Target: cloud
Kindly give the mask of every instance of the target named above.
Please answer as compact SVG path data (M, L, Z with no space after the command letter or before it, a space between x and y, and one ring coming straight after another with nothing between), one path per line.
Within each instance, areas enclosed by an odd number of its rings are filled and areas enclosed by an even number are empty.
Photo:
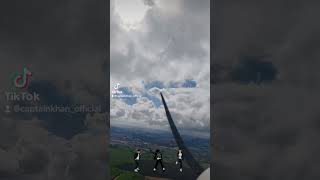
M121 21L117 13L111 10L111 85L120 82L122 86L129 87L143 97L137 99L136 103L128 105L120 99L111 99L111 108L113 112L111 118L111 123L120 124L125 124L126 120L130 124L138 124L143 127L160 128L169 128L159 95L159 91L164 91L171 111L178 126L184 129L206 129L207 134L209 131L209 111L210 57L209 42L210 38L209 27L209 0L200 1L196 4L189 0L183 1L158 1L148 1L147 6L152 2L151 8L147 11L139 28L130 30L125 30L121 25Z
M159 91L161 91L164 95L173 118L178 128L182 130L190 130L190 134L197 135L191 131L202 131L203 134L208 134L210 125L209 103L209 99L206 95L202 96L206 91L206 90L194 88L176 88L163 90L157 88L153 88L148 91L148 95L143 96L137 99L137 103L133 104L129 104L120 99L111 99L111 125L119 126L120 125L133 126L143 128L168 129L168 124L163 105L160 98Z
M107 90L105 82L107 78L105 56L105 44L107 35L105 30L106 3L102 1L72 0L65 1L45 2L37 0L31 3L11 1L1 3L0 10L0 26L1 30L0 35L1 39L0 46L1 72L0 81L2 85L0 89L0 107L13 102L7 102L3 95L5 91L14 91L11 80L12 73L22 71L23 67L29 66L33 74L30 87L41 91L40 97L49 104L61 103L71 105L66 100L75 99L72 103L87 104L91 103L98 104L105 100L103 98ZM0 116L0 142L0 159L4 161L0 162L0 173L1 179L15 179L38 180L49 179L53 180L70 179L88 179L94 176L99 179L107 179L107 169L98 167L108 167L107 161L100 151L108 152L103 147L107 145L106 132L97 129L95 123L90 124L82 131L75 134L68 140L53 133L50 133L48 129L60 131L63 129L67 132L72 132L78 124L85 120L85 114L70 116L66 114L53 116L46 113L42 113L35 115L30 113L20 114L4 114L1 107ZM101 147L89 152L83 147L92 146ZM87 137L78 141L78 135ZM92 122L98 118L91 118ZM106 117L103 122L109 121Z
M152 6L151 7L155 5L155 1L153 0L143 0L144 4L148 6Z
M112 69L112 80L116 77L122 80L127 79L131 81L132 77L143 80L170 80L174 79L181 80L188 77L183 76L189 76L193 77L202 70L209 72L209 68L205 66L209 61L209 52L201 46L201 43L205 43L209 44L209 27L207 23L197 24L199 30L195 29L192 19L187 19L184 14L179 16L169 17L163 12L160 5L149 10L145 17L145 24L143 28L134 31L126 32L119 27L119 23L117 18L111 18L111 31L116 28L116 33L111 36L111 42L112 46L111 55L111 67L115 67L117 69ZM165 55L160 62L160 54L165 54ZM205 15L209 15L205 13L202 17L209 20ZM134 72L135 76L128 76L133 74ZM117 67L121 68L118 72ZM169 28L160 28L164 26ZM121 46L117 45L121 42ZM193 64L197 64L197 66L193 66ZM202 22L206 22L204 19ZM125 74L122 72L128 72ZM117 58L121 56L122 58Z
M242 2L231 1L216 1L215 6L215 45L213 49L214 62L222 67L231 67L239 62L242 56L269 55L272 63L280 74L279 79L269 84L257 85L252 84L244 85L225 81L214 84L214 93L212 110L214 122L211 124L215 134L213 143L214 147L213 152L214 165L216 169L214 176L220 177L219 179L297 179L312 179L320 174L313 169L319 165L319 156L317 152L320 146L314 139L319 138L319 125L318 120L319 114L316 109L320 102L315 93L319 91L319 84L317 80L319 76L319 72L316 67L319 54L315 49L314 39L318 36L318 24L314 23L319 12L315 10L316 3L309 2L302 4L294 0L288 7L285 2L274 1L256 2L250 0Z

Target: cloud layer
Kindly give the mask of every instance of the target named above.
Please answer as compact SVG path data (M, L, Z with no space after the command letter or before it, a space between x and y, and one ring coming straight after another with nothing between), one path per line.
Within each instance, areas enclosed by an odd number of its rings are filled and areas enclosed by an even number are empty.
M259 85L253 84L244 85L229 81L221 81L213 84L214 95L212 108L213 120L212 126L215 130L215 136L213 141L214 165L214 176L218 179L242 179L246 180L263 179L281 179L285 180L296 179L312 179L320 177L319 172L315 170L320 161L318 152L320 147L316 140L319 136L318 109L320 100L316 94L319 90L319 72L317 66L320 53L315 50L316 45L315 41L319 36L319 24L315 23L319 13L316 9L319 5L312 1L301 3L297 1L292 1L288 3L284 1L270 1L258 2L249 0L240 2L232 0L228 1L215 1L214 23L215 33L213 51L214 63L224 67L231 67L238 63L243 56L261 56L268 55L279 73L278 79L273 82Z
M29 91L36 90L40 94L41 104L61 104L68 106L74 104L101 104L104 108L107 104L104 98L107 91L106 84L107 77L106 72L105 46L106 42L106 13L107 3L103 1L74 0L45 2L40 0L29 2L12 0L0 2L0 60L1 64L0 69L1 94L0 99L0 179L11 180L56 180L107 179L107 147L106 130L108 117L105 113L92 115L83 113L70 115L69 113L15 113L7 114L3 112L3 107L14 102L7 102L4 95L8 91L16 91L11 82L11 75L16 72L20 73L24 67L28 65L33 75ZM57 131L72 132L72 136L67 138L56 133ZM20 104L31 105L31 103L15 102ZM79 132L79 124L84 124Z
M141 1L141 3L149 7L143 19L136 28L128 29L122 26L123 18L117 10L117 3L111 2L111 88L117 83L132 90L136 94L142 95L142 98L138 98L137 103L130 105L126 104L122 99L111 99L111 124L122 124L133 125L138 124L143 127L160 128L168 128L168 125L163 107L159 106L160 98L159 92L162 91L166 97L168 105L178 126L184 129L192 129L196 131L203 130L208 133L210 121L209 111L210 75L210 50L209 46L210 38L210 33L209 0L194 1L188 0L165 1Z

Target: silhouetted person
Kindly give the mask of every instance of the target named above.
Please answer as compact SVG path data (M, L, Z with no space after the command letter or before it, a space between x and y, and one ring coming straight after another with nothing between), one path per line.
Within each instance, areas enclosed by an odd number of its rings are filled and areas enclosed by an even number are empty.
M139 149L137 149L134 155L134 159L136 167L135 167L134 171L136 172L140 171L139 164L141 156L141 153Z
M157 169L158 164L160 163L161 166L163 171L165 171L165 169L163 165L162 158L162 154L158 148L154 154L154 160L156 160L156 161L153 171L155 172Z
M179 163L180 172L182 172L182 170L183 164L182 166L183 160L183 154L181 149L179 149L177 153L177 159L176 164L178 165Z

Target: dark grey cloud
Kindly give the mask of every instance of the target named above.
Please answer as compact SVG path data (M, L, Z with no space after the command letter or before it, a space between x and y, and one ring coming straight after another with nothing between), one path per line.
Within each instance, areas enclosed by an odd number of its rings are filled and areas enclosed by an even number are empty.
M215 131L213 141L214 176L218 179L310 179L320 178L320 174L313 169L319 166L319 156L316 152L320 147L316 140L319 136L318 114L319 99L317 95L319 88L318 78L319 74L317 67L319 54L317 50L318 34L318 23L314 23L319 12L315 10L319 6L316 2L280 1L215 1L213 14L214 18L213 26L214 30L212 51L213 61L221 76L239 62L243 56L261 56L266 55L270 56L270 60L279 73L278 79L268 84L257 85L253 83L246 85L233 82L226 75L223 81L215 81L212 88L214 106L212 108L213 120L212 127Z
M2 54L1 61L5 62L9 68L4 68L5 74L21 70L23 66L30 65L30 67L35 74L37 79L49 79L58 82L66 79L82 83L78 81L81 81L90 85L101 83L104 79L104 75L102 68L104 62L106 38L106 3L102 1L89 2L84 0L80 1L60 1L44 2L40 1L26 2L13 1L7 2L1 2L1 18L0 33L1 41L0 45ZM4 81L9 80L8 76L2 76Z
M107 76L106 49L108 35L107 28L108 3L104 1L71 0L65 1L34 1L30 2L13 0L14 1L1 1L0 6L0 53L1 71L0 104L1 108L0 115L0 179L13 180L35 180L90 179L107 179L108 174L106 157L107 140L106 136L108 118L105 116L80 114L72 115L65 113L59 114L5 114L2 109L4 105L11 104L4 99L4 91L16 91L12 86L11 77L12 73L22 71L23 66L29 66L33 74L29 90L39 91L42 104L62 104L66 106L75 104L101 104L106 110L107 102L105 96L108 90ZM55 133L58 131L63 132L74 132L67 139L65 135ZM82 124L82 130L78 131L78 123ZM100 148L88 150L87 146ZM97 128L97 126L104 127L104 130Z
M151 7L155 5L155 1L153 0L143 0L144 4L148 6L152 6Z

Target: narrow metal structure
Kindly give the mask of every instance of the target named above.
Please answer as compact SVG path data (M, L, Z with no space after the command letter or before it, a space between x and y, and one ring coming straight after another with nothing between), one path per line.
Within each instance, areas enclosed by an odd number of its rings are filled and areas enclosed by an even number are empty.
M173 135L178 146L184 153L184 157L187 162L192 169L193 169L195 174L198 176L204 171L204 170L195 159L192 154L184 143L184 142L173 120L162 93L160 93L162 100L166 113L167 118Z

